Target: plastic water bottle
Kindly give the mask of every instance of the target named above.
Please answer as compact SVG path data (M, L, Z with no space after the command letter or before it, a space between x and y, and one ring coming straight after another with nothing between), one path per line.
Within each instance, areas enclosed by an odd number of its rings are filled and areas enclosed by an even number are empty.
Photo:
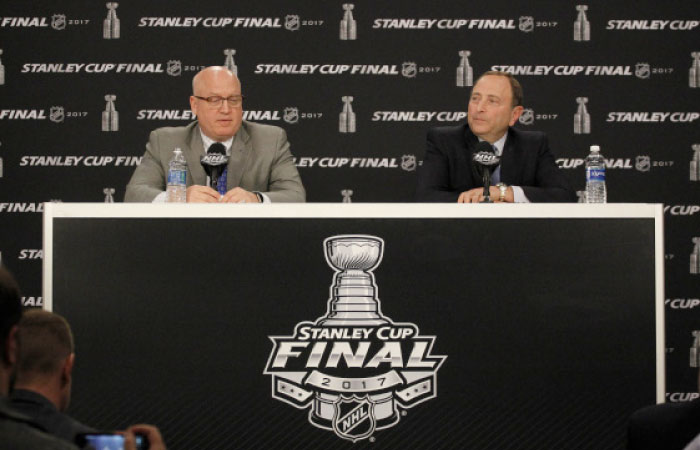
M590 152L585 161L586 175L586 189L585 193L586 199L586 203L606 203L605 163L603 156L601 155L599 146L594 145L590 147Z
M167 201L170 202L186 203L186 182L187 164L180 148L175 148L173 152L173 156L169 163L169 170L167 180Z

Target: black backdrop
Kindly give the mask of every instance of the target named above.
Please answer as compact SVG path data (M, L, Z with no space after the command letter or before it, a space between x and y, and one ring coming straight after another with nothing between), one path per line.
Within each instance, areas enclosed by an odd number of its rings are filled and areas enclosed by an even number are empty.
M519 75L532 121L518 126L546 131L561 165L577 190L584 188L582 161L590 144L599 144L612 167L607 173L610 202L665 202L667 329L669 400L687 400L696 389L696 374L687 361L693 330L700 329L699 275L689 269L694 237L700 236L700 191L689 169L700 139L697 115L700 102L697 78L690 77L694 52L700 51L696 1L586 2L591 40L573 40L578 13L575 2L494 2L467 4L453 1L353 2L357 39L341 40L339 28L344 11L342 2L282 2L277 0L231 3L208 1L118 2L119 38L104 39L103 24L109 10L100 1L5 1L0 4L0 59L4 76L0 88L0 254L22 283L27 307L41 305L41 201L100 202L105 199L104 189L113 189L118 202L152 128L180 124L187 110L191 76L202 66L225 63L225 49L235 49L234 57L247 99L245 109L287 130L311 202L337 202L343 199L342 190L349 190L353 202L411 202L417 166L422 158L427 127L453 123L465 109L469 87L457 87L456 76L461 51L467 51L474 76L493 68L512 67L527 74ZM389 74L293 74L265 73L267 65L285 65L354 66L388 68ZM116 95L115 107L119 114L118 131L101 131L106 95ZM339 133L343 96L352 96L357 132ZM587 98L591 133L575 134L574 119L580 97ZM392 118L391 112L417 113L421 111L437 113L429 121L380 121L374 117ZM261 18L261 29L242 19L224 27L204 27L205 18ZM197 27L156 26L162 17L183 21L186 17L202 18ZM431 29L382 27L426 24L420 19L453 20L434 23ZM438 24L455 24L454 18L467 20L459 29L440 29ZM44 72L56 69L68 70L68 64L84 64L78 72ZM104 73L87 72L88 67L104 71L106 63L116 67ZM144 73L118 64L143 64ZM548 75L537 75L537 66L552 67ZM342 159L364 158L353 167ZM83 157L74 165L70 165L69 157Z

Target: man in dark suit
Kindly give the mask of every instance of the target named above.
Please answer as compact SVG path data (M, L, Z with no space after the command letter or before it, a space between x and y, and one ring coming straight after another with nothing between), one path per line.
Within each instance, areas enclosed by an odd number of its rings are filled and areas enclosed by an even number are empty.
M13 408L32 418L34 422L51 434L70 442L75 442L75 438L78 433L94 432L95 430L78 422L64 413L70 403L72 380L72 375L75 358L73 337L69 325L63 317L44 310L31 310L25 312L19 324L18 335L21 345L14 389L10 396L11 404Z
M483 200L483 185L473 168L472 156L478 143L483 140L493 145L495 152L501 156L501 163L494 173L494 179L489 191L490 197L497 202L576 202L576 195L559 169L549 148L546 136L540 132L521 131L511 128L522 114L522 89L517 80L508 73L491 71L481 76L474 85L469 101L467 124L456 126L432 128L428 131L426 155L418 174L416 198L418 202L446 202L477 203Z

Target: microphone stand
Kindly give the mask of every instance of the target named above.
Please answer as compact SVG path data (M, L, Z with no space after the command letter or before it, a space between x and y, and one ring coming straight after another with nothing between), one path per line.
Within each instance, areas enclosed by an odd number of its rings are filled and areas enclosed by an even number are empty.
M480 203L493 203L490 197L490 185L491 171L489 167L483 166L483 175L482 177L484 185L484 190L483 194L484 198Z

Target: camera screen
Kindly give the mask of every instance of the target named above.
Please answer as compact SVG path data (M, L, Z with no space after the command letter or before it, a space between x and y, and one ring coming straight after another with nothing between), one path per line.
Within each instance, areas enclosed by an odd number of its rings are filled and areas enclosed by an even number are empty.
M101 434L96 433L94 434L85 434L80 436L78 444L83 446L87 450L124 450L124 436L117 434L111 434L107 433ZM136 449L145 449L143 436L135 435Z

